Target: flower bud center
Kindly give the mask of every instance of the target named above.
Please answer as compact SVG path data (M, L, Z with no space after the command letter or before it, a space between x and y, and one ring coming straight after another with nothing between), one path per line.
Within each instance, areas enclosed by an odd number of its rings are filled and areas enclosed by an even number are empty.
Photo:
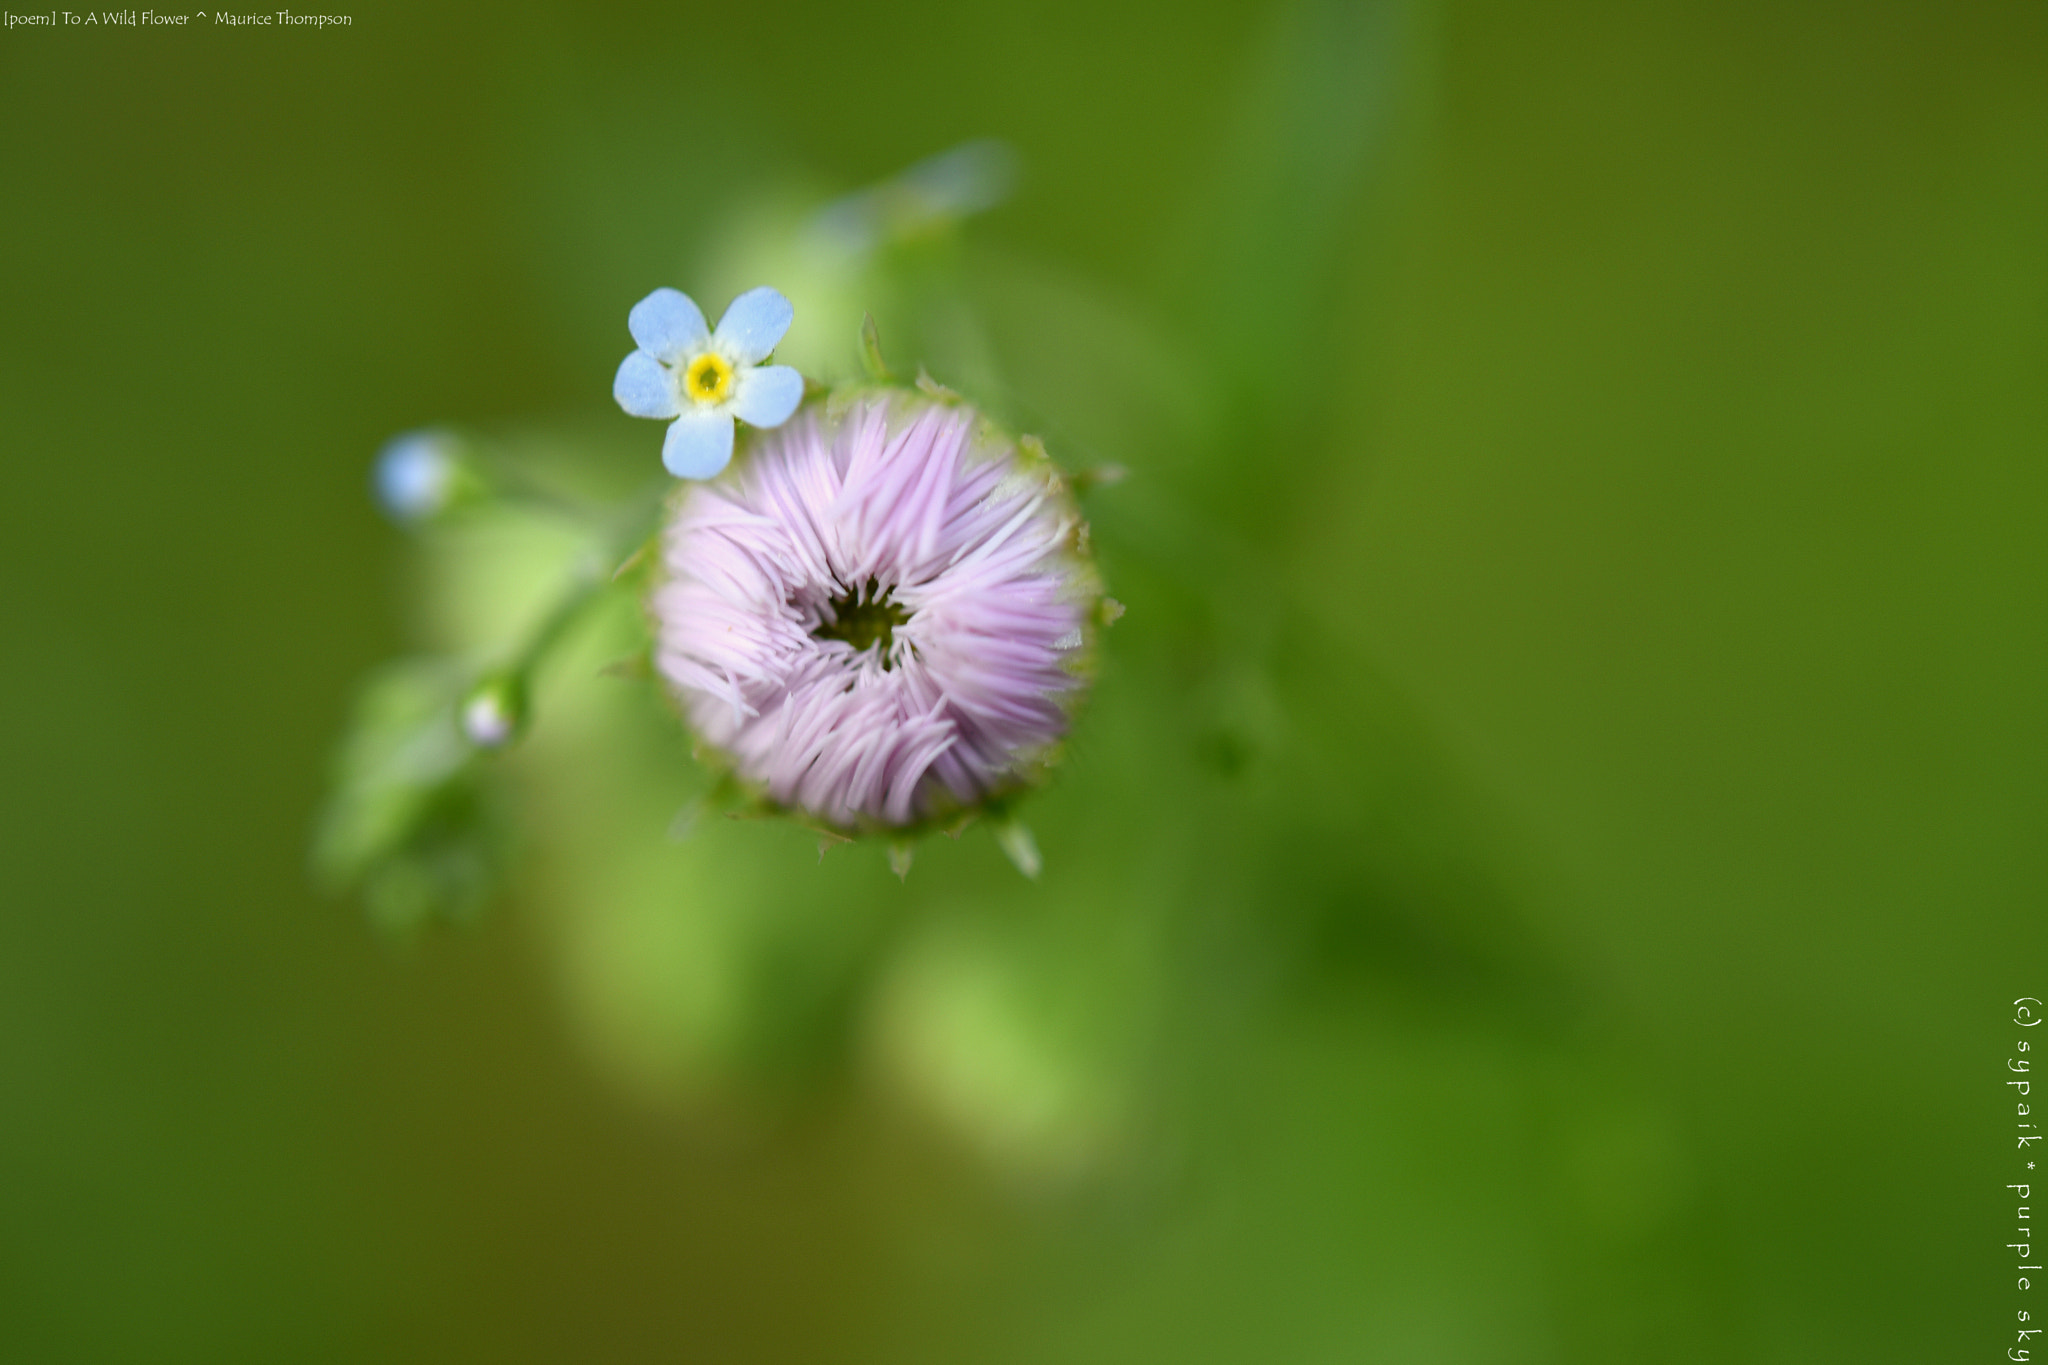
M693 358L685 369L683 387L688 397L701 404L709 404L721 401L728 395L733 380L733 368L725 358L713 352L705 352Z
M889 669L895 630L909 621L910 613L892 600L892 589L884 589L872 576L863 588L858 586L829 600L828 618L811 631L813 638L845 641L858 653L878 644L883 669Z

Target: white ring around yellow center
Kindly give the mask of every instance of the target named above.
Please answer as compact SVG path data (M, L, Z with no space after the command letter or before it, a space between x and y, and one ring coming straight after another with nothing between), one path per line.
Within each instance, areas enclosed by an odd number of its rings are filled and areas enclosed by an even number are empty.
M684 369L682 388L688 398L699 404L708 405L722 402L730 393L734 373L732 365L722 356L714 352L705 352L694 357Z

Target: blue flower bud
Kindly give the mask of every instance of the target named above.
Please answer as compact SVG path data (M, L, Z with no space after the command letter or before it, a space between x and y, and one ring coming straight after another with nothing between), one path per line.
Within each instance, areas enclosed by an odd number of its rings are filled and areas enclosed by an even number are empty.
M460 469L455 440L447 434L430 430L405 433L387 442L379 453L373 474L376 498L388 516L400 525L415 526L432 520L446 510L455 497Z

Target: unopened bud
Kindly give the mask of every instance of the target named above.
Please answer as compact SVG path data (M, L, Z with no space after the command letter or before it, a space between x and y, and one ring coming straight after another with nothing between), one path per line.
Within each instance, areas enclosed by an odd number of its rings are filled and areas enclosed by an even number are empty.
M453 503L459 482L460 467L454 439L442 432L416 431L393 438L382 448L375 464L374 483L378 502L393 521L406 526L420 525L437 517Z
M465 737L478 747L492 749L502 747L513 739L523 727L526 716L524 687L517 677L505 676L488 680L477 686L461 704L460 724Z

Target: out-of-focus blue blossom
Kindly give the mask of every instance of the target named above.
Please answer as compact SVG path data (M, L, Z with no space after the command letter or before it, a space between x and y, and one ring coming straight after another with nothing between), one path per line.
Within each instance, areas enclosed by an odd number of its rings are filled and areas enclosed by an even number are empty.
M377 500L392 521L411 527L431 520L447 509L457 492L459 468L454 439L445 433L427 430L404 433L385 443L375 463L373 479Z
M667 470L678 478L709 479L725 468L733 451L735 417L761 429L780 426L803 399L804 378L792 367L763 365L792 323L794 306L777 290L762 285L734 299L714 331L708 328L701 310L688 296L669 288L656 289L629 312L628 328L639 347L624 360L615 377L614 398L630 416L672 420L664 442L663 459Z

